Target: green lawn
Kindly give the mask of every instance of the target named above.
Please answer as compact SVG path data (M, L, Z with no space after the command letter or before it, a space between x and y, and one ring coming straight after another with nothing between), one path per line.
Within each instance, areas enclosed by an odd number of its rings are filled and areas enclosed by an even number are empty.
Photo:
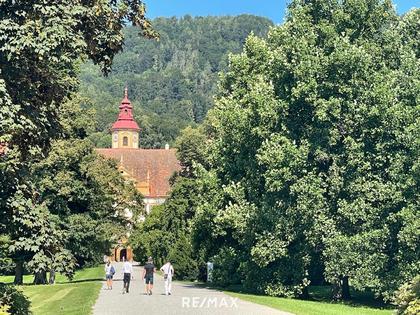
M328 301L328 287L312 287L312 290L310 290L311 296L314 300L304 300L274 297L242 293L230 291L225 291L226 294L251 302L268 306L276 309L293 313L299 315L355 315L392 315L393 311L389 306L381 304L381 303L373 299L373 297L367 294L353 292L354 301L338 303Z
M306 300L287 298L283 298L252 294L243 291L242 285L233 285L226 288L215 286L209 283L186 281L181 281L177 280L176 282L185 283L200 287L220 290L229 295L243 300L299 315L392 315L395 313L392 305L386 304L379 300L375 299L373 293L355 291L351 289L352 300L344 302L333 302L331 299L331 286L310 286L309 289L310 300Z
M57 274L57 284L53 285L26 285L20 286L23 292L31 301L31 309L34 315L54 315L58 314L69 315L71 314L78 315L90 314L93 306L98 296L101 286L101 281L103 277L103 266L99 266L92 268L87 268L76 272L74 279L70 282L63 276ZM0 282L12 282L14 277L4 276L0 276ZM24 283L28 284L32 282L33 276L24 276Z

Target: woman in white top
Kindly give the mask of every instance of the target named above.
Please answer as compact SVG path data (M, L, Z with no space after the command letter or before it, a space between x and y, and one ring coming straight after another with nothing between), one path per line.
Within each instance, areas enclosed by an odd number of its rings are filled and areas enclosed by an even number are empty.
M108 261L105 266L105 270L107 286L107 289L111 289L112 290L113 275L115 274L115 269L114 267L109 260Z

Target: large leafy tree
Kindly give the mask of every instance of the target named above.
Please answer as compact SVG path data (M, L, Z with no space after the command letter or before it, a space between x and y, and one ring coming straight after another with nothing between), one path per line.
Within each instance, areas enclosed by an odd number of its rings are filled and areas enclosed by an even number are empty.
M125 24L130 23L140 28L142 35L152 37L156 35L145 17L144 3L138 0L108 1L22 1L2 0L0 4L0 144L8 149L0 153L0 234L11 234L15 240L30 238L32 227L54 236L54 231L43 231L46 222L53 222L46 204L38 198L38 192L34 187L31 171L32 165L48 154L52 139L64 136L60 121L60 108L64 101L71 99L78 87L77 79L79 64L84 60L89 59L100 65L104 73L109 73L114 55L122 50L124 37L122 29ZM54 247L59 248L65 241L65 236L57 236L57 242ZM16 244L15 250L28 250L29 244ZM38 228L32 224L31 219L34 223L44 222ZM17 277L16 282L21 282L21 277ZM30 245L30 250L34 249L36 245ZM49 246L44 243L38 245Z
M343 1L331 0L296 0L291 3L286 22L270 31L267 41L250 35L242 53L231 57L228 71L222 77L215 108L211 110L207 122L209 170L202 174L202 183L211 180L224 188L220 194L202 192L204 209L196 213L195 235L214 239L204 244L210 254L216 252L215 261L231 265L245 283L255 285L256 280L259 289L274 295L305 294L305 287L320 275L336 286L336 298L349 298L348 279L358 289L370 288L386 298L403 282L419 272L419 234L418 193L419 115L418 94L419 88L418 25L419 10L415 10L402 17L397 16L390 1L368 0Z
M116 163L97 154L89 140L83 139L93 127L89 125L89 111L82 110L76 101L80 98L75 97L73 101L66 102L60 109L60 122L66 139L53 141L48 155L45 159L31 164L27 184L34 195L29 201L22 196L14 195L12 205L19 214L10 222L9 229L13 242L9 248L9 253L16 263L16 283L20 282L24 262L28 262L27 267L36 274L35 283L47 283L46 273L50 271L50 282L54 282L54 273L59 272L71 277L76 266L101 261L103 254L107 254L112 245L126 233L143 209L141 196L130 182L125 180L118 171Z
M198 272L198 266L197 262L204 263L199 259L202 257L199 252L194 252L191 240L191 224L196 210L200 203L199 188L196 181L196 177L193 171L195 162L205 164L204 158L205 136L199 129L194 129L189 127L182 131L181 135L177 140L177 155L181 165L181 169L178 174L174 174L171 180L172 182L171 193L164 205L158 207L154 207L150 215L146 216L145 221L136 226L130 239L135 251L136 257L141 260L146 260L147 256L152 256L158 265L164 264L166 260L170 260L176 270L176 277L179 279L196 279Z

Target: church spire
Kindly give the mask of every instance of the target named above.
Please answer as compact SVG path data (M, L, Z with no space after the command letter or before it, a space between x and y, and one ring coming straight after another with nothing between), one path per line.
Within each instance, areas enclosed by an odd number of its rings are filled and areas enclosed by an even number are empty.
M119 106L119 112L117 121L113 124L111 129L113 134L112 148L119 148L123 147L130 148L138 148L138 134L140 129L136 121L134 120L133 107L128 97L128 90L127 85L124 89L124 97L121 102Z

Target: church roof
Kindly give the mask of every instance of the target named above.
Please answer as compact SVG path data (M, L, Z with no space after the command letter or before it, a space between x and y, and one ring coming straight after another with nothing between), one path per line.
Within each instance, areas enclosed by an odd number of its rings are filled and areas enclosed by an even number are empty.
M119 107L119 113L117 121L113 124L111 129L114 130L127 129L136 130L140 130L140 129L137 123L134 119L133 112L133 107L131 104L130 100L128 98L128 91L127 86L124 91L124 97Z
M97 148L97 152L105 157L115 159L132 178L136 180L137 183L148 183L148 194L142 193L146 197L168 197L170 189L169 179L176 171L180 170L179 162L176 157L176 149L129 149L125 148L117 149L103 149Z

